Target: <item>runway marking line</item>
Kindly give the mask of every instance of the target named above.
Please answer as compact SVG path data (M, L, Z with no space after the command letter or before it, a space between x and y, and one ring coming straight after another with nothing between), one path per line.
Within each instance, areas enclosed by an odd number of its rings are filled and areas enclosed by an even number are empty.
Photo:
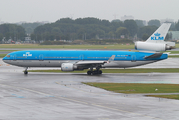
M90 105L96 106L101 108L105 108L117 111L125 112L126 113L130 113L145 117L149 117L154 119L158 119L162 120L163 119L152 117L153 116L148 116L137 113L132 112L123 110L110 107L104 106L97 104L93 104L93 103ZM16 88L21 89L32 92L47 96L52 96L52 95L45 93L33 90L25 88L18 87L9 85L1 84L0 85L3 86L13 87ZM55 97L68 100L71 101L72 101L85 104L91 104L86 102L85 102L73 99L64 97L57 96L53 96Z

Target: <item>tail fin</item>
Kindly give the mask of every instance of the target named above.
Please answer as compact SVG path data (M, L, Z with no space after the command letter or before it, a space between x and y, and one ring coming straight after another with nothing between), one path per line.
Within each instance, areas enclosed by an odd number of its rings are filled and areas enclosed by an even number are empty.
M135 42L135 48L136 50L145 51L153 51L158 52L163 51L170 50L175 48L175 42L165 42L164 40L167 34L170 27L171 23L163 23L148 39L144 42L139 41Z
M161 43L163 43L166 36L171 25L171 23L164 23L149 37L146 41L146 42Z

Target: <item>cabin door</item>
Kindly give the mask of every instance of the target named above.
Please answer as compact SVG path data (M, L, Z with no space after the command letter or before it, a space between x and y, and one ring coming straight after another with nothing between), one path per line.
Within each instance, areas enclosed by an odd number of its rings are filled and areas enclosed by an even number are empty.
M16 53L13 57L13 60L16 61Z
M39 55L39 61L43 61L43 55L41 55L43 54Z
M84 55L80 55L79 58L79 60L84 60Z
M136 62L136 55L132 55L132 60L130 61L135 62Z

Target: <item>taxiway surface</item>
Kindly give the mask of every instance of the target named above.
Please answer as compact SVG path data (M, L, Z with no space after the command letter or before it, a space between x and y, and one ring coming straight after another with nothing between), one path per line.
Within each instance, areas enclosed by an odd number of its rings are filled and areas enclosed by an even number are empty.
M157 119L162 120L175 119L179 119L179 110L178 108L179 104L179 100L166 99L162 99L151 97L146 97L142 95L133 95L117 93L110 92L105 90L85 85L80 82L101 82L136 83L172 83L179 84L179 73L169 73L165 74L159 73L150 73L128 74L106 74L94 76L89 76L84 73L80 74L72 73L29 73L29 75L23 75L22 68L11 66L4 64L0 59L0 119L5 120L63 120L131 120L146 120ZM168 63L167 61L162 61Z

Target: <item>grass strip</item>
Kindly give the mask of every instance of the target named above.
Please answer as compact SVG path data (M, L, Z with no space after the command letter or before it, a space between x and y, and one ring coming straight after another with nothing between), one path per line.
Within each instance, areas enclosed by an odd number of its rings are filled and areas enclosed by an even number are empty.
M167 51L165 52L170 52L170 54L179 54L179 51Z
M102 73L150 73L154 72L165 73L179 73L179 68L133 68L131 69L100 69L104 72ZM60 73L64 71L59 70L29 70L29 72L51 72ZM70 73L86 73L88 70L89 69L82 71L73 71Z
M179 93L179 84L152 84L144 83L146 84L142 83L103 83L91 82L87 82L89 83L84 83L84 84L100 88L110 91L118 93L125 93L129 94L133 93L131 94L142 93Z
M2 58L6 56L6 54L0 54L0 58Z
M0 50L0 52L12 52L17 51L19 50Z
M179 55L169 55L168 58L179 58Z
M143 93L179 93L179 84L150 84L144 83L146 84L140 83L99 83L93 82L90 82L86 83L82 83L84 84L100 88L110 91L118 93L132 94ZM146 96L153 97L158 97L162 98L175 99L179 100L179 95L148 95Z

